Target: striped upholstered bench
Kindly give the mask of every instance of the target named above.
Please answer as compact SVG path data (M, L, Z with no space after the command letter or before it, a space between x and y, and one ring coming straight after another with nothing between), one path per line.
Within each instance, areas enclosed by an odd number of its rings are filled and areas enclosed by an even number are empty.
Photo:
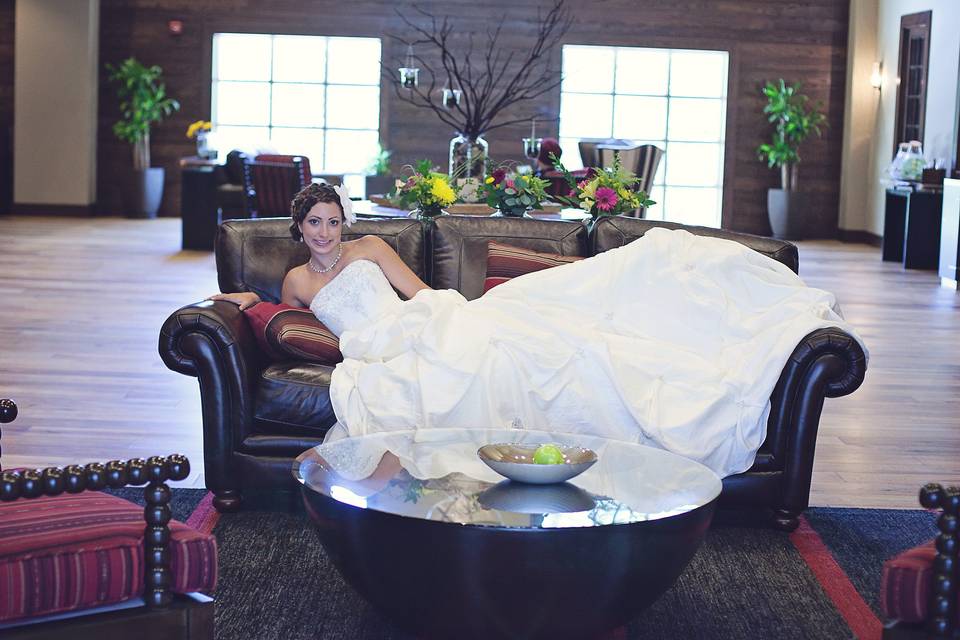
M215 539L170 518L168 479L184 479L189 474L189 462L181 455L38 470L8 470L0 473L0 636L7 638L74 637L136 637L140 640L156 638L213 638L212 599L198 592L214 590L217 578L217 553ZM103 488L145 484L146 510L124 499L98 491ZM0 422L10 421L17 411L12 402L0 400Z
M885 562L881 579L880 602L883 613L890 620L884 629L883 636L885 640L934 637L953 638L960 629L960 589L957 584L960 574L958 551L960 544L960 487L945 488L937 484L928 484L920 491L920 503L928 509L943 509L937 522L940 533L934 540L908 550Z

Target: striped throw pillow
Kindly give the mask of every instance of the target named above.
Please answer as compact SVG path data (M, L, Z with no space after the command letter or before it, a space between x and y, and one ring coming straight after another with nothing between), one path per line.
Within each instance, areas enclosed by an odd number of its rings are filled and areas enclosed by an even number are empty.
M484 284L484 292L517 276L581 260L583 256L566 256L557 254L540 252L504 244L489 240L486 276Z
M343 360L339 347L339 339L317 319L310 310L283 304L261 302L244 311L260 348L270 361L293 359L331 366Z

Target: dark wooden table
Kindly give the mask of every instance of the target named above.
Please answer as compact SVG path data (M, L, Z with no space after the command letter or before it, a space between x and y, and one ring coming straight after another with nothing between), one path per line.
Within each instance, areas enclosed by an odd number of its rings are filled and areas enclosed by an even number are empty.
M919 191L903 189L886 189L886 196L882 260L902 262L904 268L919 269L937 269L939 265L941 218L943 196L942 191Z

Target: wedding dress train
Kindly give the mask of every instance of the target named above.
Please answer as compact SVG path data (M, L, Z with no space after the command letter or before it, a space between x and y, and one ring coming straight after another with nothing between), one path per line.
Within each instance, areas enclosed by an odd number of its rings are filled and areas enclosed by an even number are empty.
M333 371L329 393L341 429L350 435L411 428L524 428L590 434L656 446L701 462L723 476L748 470L764 438L771 393L790 354L805 335L821 327L838 326L855 335L839 314L832 293L808 287L785 266L735 242L696 236L687 232L655 229L632 243L588 259L516 278L469 302L454 290L425 290L402 302L377 265L369 260L355 260L317 294L309 307L339 338L344 360Z

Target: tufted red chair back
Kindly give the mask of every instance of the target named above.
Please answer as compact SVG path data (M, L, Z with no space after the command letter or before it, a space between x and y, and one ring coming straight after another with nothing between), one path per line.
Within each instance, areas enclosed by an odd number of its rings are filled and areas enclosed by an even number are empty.
M244 189L251 218L262 217L284 217L290 215L290 206L294 195L308 184L309 180L305 179L303 165L305 159L295 155L290 162L276 162L257 160L244 162Z

